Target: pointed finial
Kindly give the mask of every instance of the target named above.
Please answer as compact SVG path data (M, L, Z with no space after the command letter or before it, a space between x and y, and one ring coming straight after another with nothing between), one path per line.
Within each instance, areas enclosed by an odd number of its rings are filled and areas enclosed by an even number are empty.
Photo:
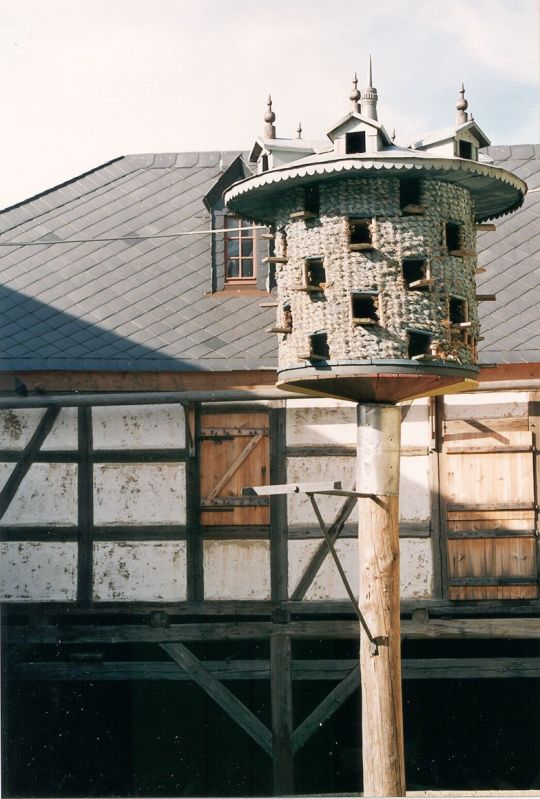
M358 113L360 112L359 98L360 100L360 92L358 89L358 80L357 75L355 72L353 82L353 87L349 96L349 98L351 101L351 111Z
M395 127L392 132L392 134L391 138L392 142L394 142L396 138L396 132Z
M276 129L274 124L276 116L272 109L272 98L269 94L267 104L267 110L264 116L264 121L266 122L265 131L265 138L274 139L276 138Z
M300 121L297 130L297 138L300 139L302 138L302 128L301 123Z
M372 70L372 59L370 54L369 58L368 81L368 86L362 90L361 97L361 103L362 115L371 119L377 120L377 105L378 97L376 88L373 87Z
M458 112L456 120L456 124L461 124L468 121L469 118L467 112L468 102L465 98L465 90L464 85L462 82L460 92L459 90L460 97L457 102L456 107Z

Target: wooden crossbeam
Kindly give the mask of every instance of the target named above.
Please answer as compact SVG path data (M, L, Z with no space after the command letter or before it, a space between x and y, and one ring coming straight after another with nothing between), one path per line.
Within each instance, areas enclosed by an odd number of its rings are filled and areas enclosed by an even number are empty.
M216 498L219 492L229 481L234 474L262 439L265 433L260 432L252 437L233 461L207 495L202 501L204 503Z
M198 685L268 754L272 756L272 734L268 729L234 694L212 675L196 657L182 643L162 643L161 646L180 667L185 670Z
M329 491L339 490L343 487L340 481L331 482L327 482L296 484L289 484L271 485L247 487L242 490L243 495L251 495L253 494L265 496L270 496L286 494L303 493L309 492L314 493L325 493Z
M51 430L60 412L60 407L51 407L46 410L29 442L22 451L18 460L13 470L0 493L0 519L2 519L19 488L24 478L29 470L35 456L41 447Z
M358 689L360 682L360 674L358 663L350 672L322 701L315 709L296 729L293 734L293 749L294 753L298 752L320 725L330 717L346 700L354 691Z

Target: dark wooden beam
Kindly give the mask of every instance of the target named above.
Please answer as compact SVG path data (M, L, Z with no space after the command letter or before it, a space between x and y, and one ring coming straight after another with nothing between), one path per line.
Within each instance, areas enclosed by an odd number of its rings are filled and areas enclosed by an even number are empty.
M291 653L291 642L290 637L282 633L275 633L270 638L271 669L272 743L273 787L274 796L294 795L294 767L292 733L293 704L292 698Z
M190 435L188 422L193 426L194 438L191 456L186 460L186 548L187 570L187 600L198 602L203 601L204 593L203 541L200 529L200 446L199 442L200 420L200 406L194 406L190 409L191 419L186 421L186 436Z
M234 694L212 675L196 657L182 643L162 644L162 647L181 668L185 670L194 681L265 751L272 756L272 735L268 729Z
M77 592L77 599L80 604L87 605L91 603L93 592L93 523L94 519L93 498L93 462L92 453L93 447L92 424L92 410L88 407L79 407L78 412L78 442L79 456L78 479L78 526L79 530L78 549Z
M270 553L271 575L271 597L277 608L276 613L281 614L280 604L288 598L288 539L287 498L284 494L270 497ZM274 407L269 411L270 485L282 484L286 482L286 414L285 403L280 403L279 407ZM280 615L275 621L286 621Z
M346 700L351 694L359 688L360 684L360 672L359 665L355 664L348 674L322 701L306 718L295 730L293 734L293 749L295 753L302 747L323 722L327 720Z

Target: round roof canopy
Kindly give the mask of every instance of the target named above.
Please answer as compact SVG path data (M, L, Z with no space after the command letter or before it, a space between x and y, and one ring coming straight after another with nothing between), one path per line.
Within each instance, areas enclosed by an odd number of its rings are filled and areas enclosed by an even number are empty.
M506 170L487 164L459 158L437 157L420 152L397 147L392 147L375 153L343 155L332 153L317 154L245 179L234 184L225 194L225 203L233 211L254 221L271 224L275 221L280 195L289 188L336 179L344 176L387 175L398 177L422 177L450 183L463 187L469 192L475 204L475 220L479 222L499 217L519 208L528 189L524 181Z

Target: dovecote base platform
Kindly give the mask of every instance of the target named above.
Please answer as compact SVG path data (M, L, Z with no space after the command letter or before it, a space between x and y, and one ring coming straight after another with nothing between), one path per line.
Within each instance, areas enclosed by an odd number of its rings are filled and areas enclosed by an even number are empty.
M331 397L358 402L379 402L394 403L449 390L454 386L460 386L460 390L465 390L463 383L470 380L470 389L474 388L479 369L475 367L458 364L438 363L429 364L406 360L382 361L349 360L345 362L333 362L329 361L317 366L307 366L303 363L296 366L291 366L278 371L278 388L301 393Z

